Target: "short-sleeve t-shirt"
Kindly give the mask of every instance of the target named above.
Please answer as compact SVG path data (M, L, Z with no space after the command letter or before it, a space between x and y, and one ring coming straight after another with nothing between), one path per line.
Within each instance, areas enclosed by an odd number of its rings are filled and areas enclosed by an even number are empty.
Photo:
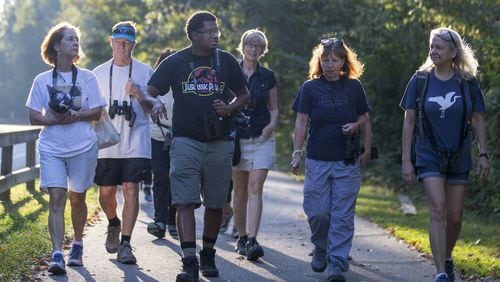
M94 145L97 140L94 129L89 121L79 121L74 123L59 125L44 126L40 133L38 148L40 152L45 152L60 157L71 157L82 153L88 150ZM72 72L58 72L55 81L53 81L53 70L40 73L34 80L28 97L26 102L26 106L31 109L44 114L49 110L50 91L57 91L69 93L72 86ZM74 97L72 110L88 110L107 105L106 101L101 94L99 86L95 76L91 71L77 67L75 86L77 89L78 97Z
M118 106L123 106L125 101L131 106L136 115L133 126L130 126L130 121L126 119L126 114L116 115L111 119L114 126L120 134L121 139L118 144L99 150L98 158L142 158L151 159L151 149L149 119L149 114L144 111L139 101L126 93L125 86L129 78L129 73L131 69L131 79L142 88L145 88L147 83L154 70L148 65L132 57L132 65L122 66L113 65L112 71L112 75L109 75L113 60L111 59L95 68L94 71L99 82L103 95L107 101L111 101L111 105L116 101ZM111 80L111 89L112 93L110 93L110 78Z
M214 113L212 105L214 100L218 99L223 100L227 103L230 102L228 89L237 92L246 86L246 80L242 71L236 59L229 53L221 50L217 50L218 54L214 51L214 55L210 56L199 56L192 54L190 46L168 57L161 63L153 74L148 83L151 86L159 90L163 95L172 89L174 100L172 125L174 137L187 137L202 142L207 142L212 141L203 133L206 128L201 120L200 113ZM229 137L229 128L223 135ZM220 67L216 66L218 60Z
M469 82L464 82L463 90L467 93L462 93L460 83L456 75L446 81L438 80L433 71L429 73L426 97L425 101L422 101L428 123L423 123L423 126L430 125L430 131L436 143L440 148L453 149L457 149L462 138L462 133L463 104L465 101L466 111L466 119L470 119L472 112L485 112L486 109L484 99L477 80L473 80ZM417 110L417 80L416 75L413 75L408 84L400 104L403 109L410 109ZM460 165L459 170L464 171L470 169L471 163L470 153L471 135L469 133L463 143L462 154L458 162ZM435 152L435 147L433 149L430 141L427 137L422 140L417 139L416 149L417 153L417 166L424 165L426 159L419 156L419 152Z
M299 113L304 113L309 115L309 125L307 145L307 158L316 160L327 161L341 161L345 159L346 136L342 132L342 125L348 123L357 121L357 117L369 111L369 109L364 90L359 80L342 78L335 81L328 81L323 76L317 79L308 80L302 85L293 105L293 110Z
M272 71L258 64L257 63L257 68L248 81L248 87L250 94L250 103L242 110L244 114L250 117L249 127L245 129L238 128L238 133L240 137L245 139L259 137L262 133L263 128L269 124L270 120L270 113L268 107L269 95L269 91L276 86L276 79Z

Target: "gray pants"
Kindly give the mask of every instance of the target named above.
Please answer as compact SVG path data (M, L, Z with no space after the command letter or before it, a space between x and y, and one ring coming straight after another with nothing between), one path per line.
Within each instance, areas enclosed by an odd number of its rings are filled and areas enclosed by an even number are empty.
M354 223L355 205L360 186L360 172L359 161L354 165L345 165L343 161L322 161L306 159L305 164L304 199L303 208L308 218L308 222L311 229L311 241L316 248L326 249L330 266L337 268L345 272L349 270L348 256L352 246L352 240L354 232Z

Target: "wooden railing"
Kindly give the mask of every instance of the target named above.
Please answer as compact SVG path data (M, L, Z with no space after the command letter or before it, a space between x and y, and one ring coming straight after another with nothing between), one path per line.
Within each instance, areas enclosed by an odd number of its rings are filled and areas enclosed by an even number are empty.
M34 180L39 177L39 165L36 164L36 143L41 127L20 125L0 124L0 146L2 149L1 174L0 179L0 200L6 201L10 201L10 188L18 184L26 183L28 190L34 190ZM26 166L13 172L13 146L16 144L21 144L26 143Z

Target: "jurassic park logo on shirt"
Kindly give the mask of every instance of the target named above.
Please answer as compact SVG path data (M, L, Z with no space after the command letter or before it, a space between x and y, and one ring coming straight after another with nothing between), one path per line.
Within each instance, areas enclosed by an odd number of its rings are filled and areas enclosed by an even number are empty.
M187 81L182 83L182 88L184 94L192 93L201 96L209 96L215 93L223 93L225 82L219 82L215 70L210 67L206 66L202 66L195 69L189 74Z

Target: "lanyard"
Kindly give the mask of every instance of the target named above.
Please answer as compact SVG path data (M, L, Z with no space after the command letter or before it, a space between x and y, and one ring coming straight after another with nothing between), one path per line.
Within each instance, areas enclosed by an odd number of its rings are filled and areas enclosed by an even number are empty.
M69 93L71 97L72 96L73 96L75 90L75 86L77 78L77 69L73 63L72 68L72 86ZM57 71L56 67L54 67L52 73L52 77L53 87L55 88L57 80Z
M109 81L109 94L110 92L109 101L109 105L111 105L112 98L111 100L112 94L112 80L113 72L114 58L111 62L110 68ZM133 61L132 59L129 65L129 72L128 77L130 80L132 73L132 61Z

